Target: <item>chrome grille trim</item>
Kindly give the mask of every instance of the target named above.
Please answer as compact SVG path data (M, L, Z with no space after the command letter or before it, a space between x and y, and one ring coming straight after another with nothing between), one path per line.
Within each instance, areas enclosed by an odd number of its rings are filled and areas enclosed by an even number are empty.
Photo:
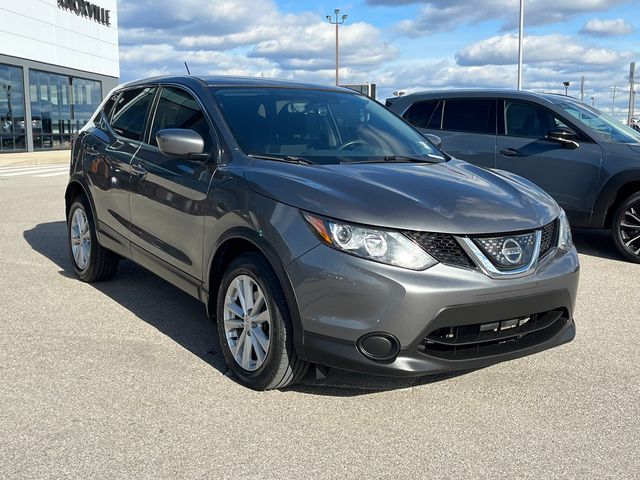
M532 274L538 261L540 253L542 234L541 229L535 230L535 244L533 253L530 262L521 268L508 270L499 270L493 263L480 249L470 237L455 236L462 247L466 252L475 262L484 273L493 278L512 278Z

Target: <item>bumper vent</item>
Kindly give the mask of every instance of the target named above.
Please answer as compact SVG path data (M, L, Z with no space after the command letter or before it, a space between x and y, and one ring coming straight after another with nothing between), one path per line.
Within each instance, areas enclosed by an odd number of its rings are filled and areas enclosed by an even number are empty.
M419 352L436 357L451 360L465 360L503 354L527 348L552 338L568 322L568 316L565 310L561 309L516 318L480 324L473 324L439 328L431 332L418 346Z
M458 242L453 235L440 233L418 232L403 232L410 238L420 245L423 249L439 262L446 264L472 268L477 267Z

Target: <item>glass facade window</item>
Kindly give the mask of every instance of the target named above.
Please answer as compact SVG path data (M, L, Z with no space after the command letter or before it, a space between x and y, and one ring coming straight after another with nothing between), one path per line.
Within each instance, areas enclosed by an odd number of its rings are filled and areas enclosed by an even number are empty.
M34 146L35 150L64 149L71 147L71 136L81 128L87 122L102 100L101 82L35 70L29 70L29 76L32 123Z
M19 151L26 149L25 123L25 111L23 77L22 68L0 64L0 152Z

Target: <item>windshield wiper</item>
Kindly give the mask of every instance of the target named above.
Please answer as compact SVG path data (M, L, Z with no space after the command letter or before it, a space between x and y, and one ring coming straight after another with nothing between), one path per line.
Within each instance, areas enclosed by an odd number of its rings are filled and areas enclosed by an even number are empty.
M251 158L258 159L275 161L305 165L313 165L314 163L304 158L298 156L294 156L288 155L282 157L265 155L259 154L248 154L247 156Z
M402 163L406 162L419 163L439 163L445 159L437 156L438 160L429 158L421 158L409 156L397 155L389 155L379 159L373 159L357 161L342 162L350 164L353 163Z

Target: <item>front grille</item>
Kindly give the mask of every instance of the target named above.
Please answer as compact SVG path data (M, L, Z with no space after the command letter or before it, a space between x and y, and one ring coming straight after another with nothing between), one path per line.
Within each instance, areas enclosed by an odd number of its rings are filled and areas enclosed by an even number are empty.
M439 328L431 332L418 346L419 351L428 355L450 360L465 360L507 353L527 348L552 338L568 321L567 310L559 309L525 316L487 323L480 323Z
M453 235L440 233L418 232L403 232L410 238L420 245L426 252L438 261L442 263L470 268L475 268L475 265L471 259L458 242Z
M553 248L558 243L559 225L559 221L557 219L543 227L542 232L541 240L540 257L541 258Z
M536 232L527 232L522 234L496 237L477 237L472 239L486 256L495 266L501 270L512 270L524 267L531 262L535 253L536 239Z

